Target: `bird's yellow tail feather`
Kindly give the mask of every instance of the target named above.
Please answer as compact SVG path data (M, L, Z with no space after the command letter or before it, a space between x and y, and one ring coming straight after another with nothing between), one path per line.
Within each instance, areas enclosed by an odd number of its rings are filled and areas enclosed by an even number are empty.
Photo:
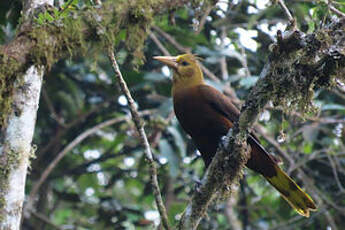
M309 217L310 211L316 211L316 206L311 197L300 188L286 173L279 168L279 166L275 165L276 171L276 175L272 177L265 177L269 182L272 185L277 189L285 200L302 216Z

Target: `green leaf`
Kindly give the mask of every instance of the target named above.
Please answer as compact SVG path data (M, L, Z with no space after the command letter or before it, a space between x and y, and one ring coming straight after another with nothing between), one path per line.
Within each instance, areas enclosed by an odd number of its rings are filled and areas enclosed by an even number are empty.
M44 17L46 21L50 22L54 21L54 17L52 17L47 11L44 13Z
M53 9L54 17L57 18L58 18L60 13L58 9L56 8Z
M59 225L68 222L68 220L72 215L73 214L71 209L59 209L55 211L53 217L54 215L54 222Z
M313 147L312 143L310 142L308 142L304 144L303 148L303 152L306 154L311 154L313 149L312 147Z
M310 33L314 32L315 28L315 22L313 21L309 21L308 24L308 33Z
M175 202L172 202L172 203L169 209L169 214L168 212L170 222L172 223L176 222L175 216L178 214L181 214L186 207L186 203L184 202L179 203Z

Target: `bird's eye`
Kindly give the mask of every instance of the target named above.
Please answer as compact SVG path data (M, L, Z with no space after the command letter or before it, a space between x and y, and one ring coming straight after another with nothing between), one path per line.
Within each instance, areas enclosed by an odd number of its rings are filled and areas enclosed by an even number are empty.
M181 64L182 66L186 66L190 64L189 63L185 61L184 60Z

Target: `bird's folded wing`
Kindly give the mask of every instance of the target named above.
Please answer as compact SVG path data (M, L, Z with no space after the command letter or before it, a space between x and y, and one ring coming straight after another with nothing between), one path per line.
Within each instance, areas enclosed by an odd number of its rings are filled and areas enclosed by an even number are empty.
M238 109L232 104L231 100L216 89L210 86L206 85L200 85L199 88L200 95L202 96L204 101L205 101L216 111L221 114L232 122L234 122L238 121L238 120L240 113Z

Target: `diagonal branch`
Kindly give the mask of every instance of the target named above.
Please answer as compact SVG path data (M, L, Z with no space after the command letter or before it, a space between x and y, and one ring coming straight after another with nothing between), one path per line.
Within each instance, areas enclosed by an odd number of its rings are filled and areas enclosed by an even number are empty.
M335 19L322 30L315 32L319 34L321 33L333 39L326 41L320 40L313 34L304 36L301 32L294 30L288 32L285 36L281 35L280 40L274 45L268 61L261 72L260 77L254 88L250 92L245 103L242 108L238 124L235 125L233 130L229 131L227 137L229 144L221 144L204 177L200 190L195 192L183 215L179 225L179 230L190 229L196 229L200 221L205 214L208 206L216 196L219 191L224 193L226 187L231 189L231 185L238 182L248 157L245 150L247 135L259 115L263 110L265 105L272 99L276 106L281 105L286 108L298 105L302 112L308 111L312 98L310 95L315 88L326 87L333 84L338 79L344 79L345 63L345 57L341 52L345 47L345 20L339 20ZM332 31L338 31L335 37L332 33ZM286 82L290 83L288 86Z
M168 221L167 211L164 205L160 190L159 184L158 183L157 170L156 166L146 134L144 128L142 120L141 120L134 101L132 97L125 81L120 70L114 55L112 47L108 47L108 56L111 62L113 69L115 73L116 80L119 85L121 90L125 96L128 102L132 117L140 137L140 141L141 141L144 148L144 152L147 160L149 161L150 178L156 202L161 218L161 220L165 229L168 230L170 229Z
M345 13L344 13L336 8L331 4L330 3L329 8L330 10L339 16L345 18Z
M121 117L113 118L98 124L97 125L86 130L79 135L71 142L61 151L60 151L51 163L46 167L38 181L33 187L30 193L26 207L26 211L32 211L34 199L37 193L42 185L46 180L49 176L52 171L68 152L69 152L84 140L88 137L94 134L99 130L117 123L125 121L130 119L126 116ZM150 111L143 111L142 114L146 114L150 113Z
M189 48L183 46L177 42L174 38L164 31L158 27L156 26L152 26L152 28L156 31L163 37L171 44L180 52L185 53L190 53L191 48L187 47ZM202 64L203 63L199 63L201 67L202 70L207 77L214 81L218 83L220 83L220 81L216 75ZM239 104L240 102L238 98L237 99L236 94L232 88L226 85L224 85L224 93L225 93L231 97L231 99L236 103L234 104ZM155 35L153 36L155 37L151 36L151 38L164 55L170 56L169 52L165 52L167 51L160 41L159 41Z
M296 26L296 21L293 17L289 10L285 4L284 0L278 0L278 3L283 10L286 15L288 18L290 25L294 28L292 29L296 29L297 25Z

